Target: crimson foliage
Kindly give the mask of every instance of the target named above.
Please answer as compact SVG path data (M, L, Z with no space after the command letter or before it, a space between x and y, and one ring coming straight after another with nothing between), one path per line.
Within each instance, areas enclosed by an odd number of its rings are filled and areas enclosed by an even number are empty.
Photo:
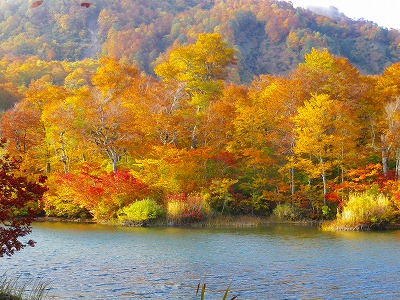
M12 256L15 252L24 248L28 245L33 247L35 242L31 240L23 242L18 239L25 236L32 232L31 223L34 219L38 211L38 203L46 189L44 185L46 177L40 177L37 182L29 180L26 176L23 175L20 169L20 163L4 154L0 160L0 258L5 255ZM0 140L0 149L4 146L6 140Z

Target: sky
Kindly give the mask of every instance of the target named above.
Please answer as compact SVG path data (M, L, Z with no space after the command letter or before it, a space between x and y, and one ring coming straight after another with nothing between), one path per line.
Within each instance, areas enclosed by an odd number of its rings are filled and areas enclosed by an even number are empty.
M366 20L372 21L383 27L399 29L400 31L400 0L290 0L295 8L299 6L305 8L310 5L315 6L328 7L333 6L337 8L348 17L356 20L362 18Z

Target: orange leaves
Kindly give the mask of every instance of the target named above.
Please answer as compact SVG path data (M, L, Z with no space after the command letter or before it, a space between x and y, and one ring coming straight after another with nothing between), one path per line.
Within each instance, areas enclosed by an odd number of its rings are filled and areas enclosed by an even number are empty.
M146 123L154 121L150 119L145 94L139 87L146 80L141 78L136 68L121 63L111 58L101 58L101 65L97 70L92 80L94 87L90 88L86 86L74 92L75 96L69 98L74 114L74 118L73 122L77 130L79 139L90 147L99 151L108 159L113 170L116 171L118 163L124 155L128 154L132 155L147 149L145 141L147 128Z
M398 97L400 96L400 63L395 63L384 70L383 74L378 77L377 81L376 90L378 98L383 100L382 102L390 101L394 101Z
M247 165L252 166L256 166L259 168L268 168L272 165L273 161L273 159L268 155L268 151L263 150L249 149L244 149L241 154L245 159L247 161Z
M107 57L103 57L99 59L100 65L92 79L93 84L101 90L104 96L108 95L113 96L118 94L126 88L131 86L136 78L138 77L138 70L134 67L121 63L115 59Z
M346 174L345 188L356 191L363 191L369 188L373 185L382 182L383 177L382 170L382 164L368 164L363 168L361 167L354 169L349 170Z
M16 105L13 109L6 112L3 116L1 121L2 133L2 137L9 139L9 148L12 153L18 153L19 155L26 154L34 149L33 148L41 144L44 134L43 128L41 127L40 116L40 111L32 105L26 101L22 101Z
M52 187L57 194L52 196L62 208L64 199L70 199L74 206L67 209L78 210L83 207L99 219L111 217L120 208L151 191L158 195L200 193L207 190L213 182L223 179L238 180L229 196L213 195L217 198L227 196L252 202L256 199L283 201L291 198L293 205L299 191L308 183L309 193L304 193L304 199L313 193L317 194L322 183L326 187L325 200L337 201L336 189L331 195L327 190L343 188L331 184L346 180L347 188L365 188L381 180L378 168L346 171L371 159L376 149L367 146L366 133L360 138L360 114L355 109L364 103L350 97L351 84L340 90L350 77L358 78L345 60L336 59L327 52L313 51L302 66L290 77L258 76L249 87L226 83L224 87L219 78L223 75L229 56L210 45L217 37L203 36L193 47L180 47L179 54L184 53L191 63L184 62L176 55L158 69L164 80L159 81L141 74L136 68L106 56L79 69L70 68L64 88L52 84L50 76L41 76L31 83L25 94L26 98L3 116L2 133L9 138L10 146L22 153L29 153L32 158L40 157L40 163L30 163L41 167L51 163L51 174L60 181ZM390 135L383 130L383 124L376 125L376 133L386 133L386 140L392 148L399 131L398 102L391 110L397 113L387 120L393 128ZM395 89L397 66L389 69L379 84ZM96 169L80 170L82 163L89 161L97 165ZM44 63L33 59L20 69L27 69ZM384 104L381 110L372 111L383 123ZM65 164L64 172L73 174L61 175L60 161ZM380 80L370 81L370 90ZM211 52L210 56L204 54L202 50ZM122 167L131 170L119 172ZM311 93L323 90L328 93ZM310 196L309 201L319 198ZM346 80L338 80L343 75ZM104 170L115 171L108 174Z

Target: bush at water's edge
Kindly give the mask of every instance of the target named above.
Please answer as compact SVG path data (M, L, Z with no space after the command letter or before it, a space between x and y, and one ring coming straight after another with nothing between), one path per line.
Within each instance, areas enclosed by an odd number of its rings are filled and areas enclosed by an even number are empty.
M391 202L387 196L373 191L367 191L362 193L354 193L349 195L349 200L345 204L341 212L337 216L336 220L323 223L322 228L324 230L380 230L385 229L389 222L394 219L394 209Z
M237 227L251 227L281 223L289 223L318 225L324 230L381 230L393 225L396 215L395 204L388 197L374 189L361 193L354 193L349 195L349 199L343 206L341 212L337 214L337 218L333 221L322 221L318 219L309 219L304 211L287 203L278 204L273 210L270 216L263 216L247 214L231 214L219 212L211 209L201 196L197 194L170 196L163 206L156 201L150 198L137 201L119 211L118 218L110 220L88 220L78 219L72 221L85 222L93 222L114 225L136 227L140 226L159 227ZM67 219L43 218L38 221L71 221Z

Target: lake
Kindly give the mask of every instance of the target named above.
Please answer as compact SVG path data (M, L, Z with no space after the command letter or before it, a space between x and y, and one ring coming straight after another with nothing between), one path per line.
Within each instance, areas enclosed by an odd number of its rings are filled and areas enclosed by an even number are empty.
M6 272L9 277L17 276L23 281L34 277L51 284L47 299L194 299L198 283L207 282L206 299L222 299L225 290L232 282L230 297L236 296L241 299L400 299L400 231L372 232L322 232L315 228L286 225L276 225L259 228L212 229L164 228L123 228L92 224L46 223L36 223L31 237L38 243L35 248L27 248L11 257L1 258L0 274Z

